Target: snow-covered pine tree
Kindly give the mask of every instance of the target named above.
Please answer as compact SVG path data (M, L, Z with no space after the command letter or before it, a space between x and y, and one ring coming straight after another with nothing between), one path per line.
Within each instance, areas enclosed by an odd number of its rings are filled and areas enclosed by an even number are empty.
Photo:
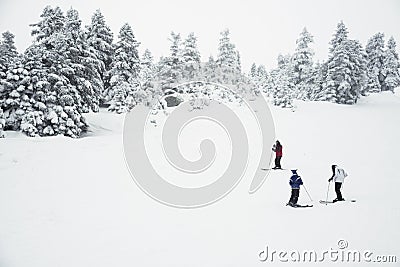
M217 64L222 67L234 68L236 64L237 57L236 56L235 45L231 43L229 29L224 29L220 34L218 53Z
M367 76L368 74L367 92L382 92L382 84L384 81L384 77L382 73L382 67L384 56L384 33L377 33L371 37L368 41L366 46L367 60Z
M115 45L114 56L111 66L110 73L110 86L109 95L110 103L109 110L119 113L126 112L136 105L136 102L134 98L135 91L139 90L139 83L140 61L138 51L139 43L134 36L133 31L130 25L126 23L121 28L118 36L119 40Z
M238 61L238 56L233 43L231 43L229 29L226 29L220 33L219 45L218 50L217 65L222 78L221 77L223 83L231 83L237 81L238 69L239 66Z
M210 55L210 56L204 67L203 71L203 75L206 81L211 82L216 82L216 74L217 64L212 55Z
M54 135L61 134L73 137L77 137L88 128L84 118L80 115L81 109L80 105L82 102L80 94L76 87L71 84L67 76L74 72L69 63L70 63L64 52L66 38L65 33L65 18L60 8L47 6L43 11L40 22L32 24L33 28L32 34L35 38L35 42L25 54L23 62L29 70L29 77L32 77L31 82L28 86L33 91L33 95L30 101L34 106L34 110L26 112L21 124L21 129L30 135ZM32 63L40 65L40 69L32 65ZM41 112L43 116L34 117Z
M327 68L326 79L322 90L316 100L327 101L337 103L337 88L340 81L337 79L341 79L345 74L340 72L345 72L345 63L343 63L344 58L341 58L341 54L345 52L340 45L345 41L348 40L348 30L343 21L340 21L337 26L337 28L330 43L330 48L329 50L330 54L327 63ZM338 52L340 50L340 54Z
M5 100L3 106L5 113L5 118L6 120L5 129L18 130L23 127L21 127L21 123L25 117L26 113L32 110L31 93L28 87L30 82L29 72L24 68L23 63L19 62L9 67L7 73L7 77L5 81L3 81L4 88L6 89Z
M193 32L188 35L183 44L184 45L182 54L184 77L187 80L191 80L196 77L199 76L200 72L200 52L198 51L197 44L197 38L194 34Z
M290 77L292 77L291 70L292 72L291 59L291 55L278 55L278 68L275 73L274 78L272 93L273 99L273 104L280 107L285 108L289 108L293 107L293 101L292 103L293 95L293 85L291 82Z
M182 64L183 60L182 58L181 37L179 33L171 32L171 36L168 40L171 42L170 49L170 56L163 58L163 62L161 62L161 71L159 75L161 80L162 88L164 92L175 87L182 79Z
M260 79L266 79L268 74L267 75L267 71L265 66L261 64L261 65L258 66L257 71L257 75L259 78Z
M237 49L236 54L236 65L235 63L236 68L236 72L239 74L241 74L242 70L241 63L241 58L240 53Z
M82 103L80 103L83 112L88 112L89 110L98 111L101 93L103 89L103 85L100 74L97 70L101 69L102 63L97 57L97 53L88 45L85 34L81 27L81 21L79 17L78 11L71 8L67 11L64 30L65 34L64 46L61 48L72 71L66 74L72 86L76 87L79 92Z
M269 97L273 97L274 95L276 84L278 74L279 70L276 68L271 70L270 71L268 77L267 75L266 83L263 90Z
M5 76L5 72L7 71L9 65L10 65L15 61L17 60L18 54L16 47L15 48L14 34L8 31L2 33L2 39L0 42L0 78Z
M327 78L327 73L328 67L327 62L324 62L320 63L318 62L314 65L312 77L314 77L312 82L313 84L312 90L310 96L310 100L315 101L317 101L323 99L324 89L324 85Z
M8 72L10 68L14 68L17 61L19 61L18 53L16 49L14 40L14 36L11 32L5 31L7 32L2 33L2 39L0 42L0 108L7 109L10 104L6 105L6 101L9 97L9 94L15 89L12 83L8 81L14 78L12 77L7 78L7 74L12 75Z
M111 30L107 24L103 15L99 9L96 10L91 19L91 24L87 26L87 42L92 48L97 57L102 63L97 70L101 78L103 91L102 92L102 97L101 102L105 101L105 97L107 94L107 90L109 86L109 79L108 74L111 67L111 63L113 56L113 48L112 44L113 40L113 34Z
M160 56L159 60L155 63L155 70L156 80L160 82L160 83L163 82L163 77L167 71L167 58L164 56Z
M49 40L55 32L56 33L61 32L64 26L65 17L62 11L58 6L54 8L50 6L46 6L40 16L42 18L40 22L29 25L34 28L31 33L35 38L37 42L41 41L47 45L46 49L47 48L55 48L51 44Z
M8 67L6 75L6 79L3 80L1 86L5 91L2 105L4 112L5 124L4 129L21 130L31 136L35 136L38 132L37 128L33 125L37 123L35 121L31 126L25 123L33 110L33 105L36 105L36 101L33 97L34 89L32 85L33 83L37 82L35 73L30 73L30 68L25 66L26 58L25 54L32 50L28 48L22 58L19 58L19 60ZM37 115L38 124L42 124L43 113ZM35 66L41 67L41 61L46 59L40 55L40 62L36 62ZM51 13L49 6L43 11L47 14ZM48 26L48 33L56 26L52 27ZM44 19L44 14L41 15ZM35 54L39 54L37 51Z
M254 62L251 67L249 78L253 86L252 89L252 94L255 95L259 95L261 91L266 91L267 83L267 73L266 69L264 65L259 65L258 68Z
M295 87L295 97L298 99L306 100L310 99L312 89L313 89L312 79L313 69L313 60L314 52L310 46L313 42L313 36L304 28L299 37L296 41L297 46L295 52L292 57L293 75L292 79Z
M366 66L365 53L359 41L355 40L345 40L340 46L343 50L343 56L347 65L342 75L338 88L337 95L338 99L338 103L345 104L355 104L363 91L366 83ZM338 52L340 55L340 47Z
M156 71L156 67L153 61L153 57L150 50L146 49L142 56L141 61L140 80L140 87L143 94L143 98L142 102L146 105L152 105L154 101L152 100L158 100L161 95L161 91L159 87L155 83Z
M48 69L45 65L46 61L43 61L44 49L42 45L38 44L33 44L27 48L23 55L22 61L24 69L23 73L27 74L25 78L21 80L21 85L26 88L23 93L21 99L25 100L22 105L20 104L21 109L16 112L17 114L21 111L23 115L18 128L28 135L31 136L40 135L47 135L56 134L52 129L52 123L59 123L55 120L49 122L45 116L49 115L47 106L48 100L52 101L55 97L54 94L50 94L50 84L47 79L48 73ZM45 134L44 129L47 127ZM17 87L21 88L23 87L19 86ZM16 127L18 124L14 124Z
M333 36L332 40L330 41L330 45L331 45L329 49L329 53L332 54L337 46L343 42L341 41L347 40L348 38L348 30L343 21L340 21L337 25L337 27L334 35Z
M267 71L264 65L260 64L257 69L258 85L258 91L262 91L265 92L267 87L268 75Z
M396 50L396 41L392 36L388 41L387 48L384 53L382 68L381 72L384 78L382 85L382 91L391 91L393 92L396 87L400 86L400 76L399 71L400 65L399 60L399 56Z
M155 74L155 69L154 60L152 55L149 49L146 49L142 56L140 64L141 64L140 77L141 78L140 80L142 84L145 84L150 83L154 80Z
M334 94L335 103L346 104L352 104L356 103L361 94L364 89L366 81L366 68L365 53L359 41L353 40L344 40L339 44L337 45L328 64L328 74L327 72L328 87Z
M252 78L256 78L257 76L257 67L255 63L254 62L251 66L250 73L250 77Z

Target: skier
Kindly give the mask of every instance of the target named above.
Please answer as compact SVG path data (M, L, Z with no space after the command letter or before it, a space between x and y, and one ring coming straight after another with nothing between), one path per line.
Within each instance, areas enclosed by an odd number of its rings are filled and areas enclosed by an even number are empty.
M301 178L297 173L297 171L298 170L294 169L290 171L292 171L292 175L289 181L289 183L291 187L291 195L288 205L292 207L296 207L298 206L297 202L299 197L300 185L303 185L303 182Z
M274 169L282 169L281 167L281 163L280 163L282 156L282 146L278 139L274 145L273 145L272 149L275 153L275 167L272 168Z
M342 184L344 182L344 178L348 176L348 174L341 168L336 165L332 165L332 170L333 174L331 178L327 181L330 182L333 180L335 183L335 190L337 197L337 198L333 200L334 203L338 201L344 201L344 199L340 190L341 190Z

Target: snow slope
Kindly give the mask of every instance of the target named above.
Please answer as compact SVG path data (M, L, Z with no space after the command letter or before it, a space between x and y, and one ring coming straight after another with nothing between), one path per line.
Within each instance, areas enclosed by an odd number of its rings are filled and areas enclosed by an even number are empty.
M255 194L249 195L248 191L257 158L257 138L250 139L252 147L248 171L240 183L227 197L212 205L198 209L177 209L162 205L145 195L132 180L124 162L122 139L123 116L104 112L87 115L92 130L86 137L76 140L62 137L28 138L17 133L7 132L8 138L0 139L0 267L28 266L32 267L75 266L258 266L283 264L258 261L258 253L267 246L274 249L322 251L331 248L337 248L337 241L344 238L351 249L370 250L376 254L397 255L397 262L389 266L400 266L400 244L398 192L400 185L397 162L400 149L400 97L389 93L364 97L357 105L347 106L318 102L297 102L297 112L272 107L278 136L284 147L284 156L282 162L284 168L297 168L314 200L312 209L296 209L285 207L290 191L288 184L290 172L285 170L272 172L263 186ZM342 166L349 174L343 190L344 197L357 199L356 203L345 202L326 206L319 204L318 199L325 199L331 164L335 163ZM156 144L160 127L153 127L148 136ZM300 194L300 203L310 203L303 189ZM182 147L184 154L194 158L189 149ZM328 261L317 265L331 265ZM334 198L333 187L329 198Z

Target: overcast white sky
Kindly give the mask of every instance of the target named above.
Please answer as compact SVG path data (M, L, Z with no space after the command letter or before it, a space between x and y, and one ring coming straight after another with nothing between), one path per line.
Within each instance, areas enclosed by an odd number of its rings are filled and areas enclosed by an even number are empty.
M343 20L349 29L351 38L360 40L364 45L370 36L379 31L384 32L387 40L389 36L394 36L397 42L400 42L400 0L334 0L330 1L316 0L282 0L278 1L256 0L199 0L195 1L181 0L148 0L136 1L116 0L102 1L66 0L62 1L50 0L0 0L0 33L9 30L15 34L17 48L21 53L31 42L30 30L29 24L37 22L43 9L47 5L59 6L65 11L71 7L78 10L84 24L89 24L91 16L96 9L100 8L113 32L115 39L122 24L126 22L130 23L133 28L137 38L141 42L140 51L148 47L156 58L168 53L169 45L167 38L172 29L184 35L192 31L198 36L198 42L203 62L207 59L210 54L216 55L219 33L223 29L228 27L231 31L231 38L241 53L243 68L247 72L252 62L264 64L269 68L274 66L279 53L291 53L295 47L295 41L304 26L313 34L315 41L314 47L317 59L324 60L327 56L329 42L339 21Z

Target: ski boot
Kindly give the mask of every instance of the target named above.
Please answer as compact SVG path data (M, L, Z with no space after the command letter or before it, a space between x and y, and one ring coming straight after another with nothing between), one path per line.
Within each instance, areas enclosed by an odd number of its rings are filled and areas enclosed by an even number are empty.
M339 201L344 201L346 200L342 198L342 199L335 198L332 202L335 203Z

